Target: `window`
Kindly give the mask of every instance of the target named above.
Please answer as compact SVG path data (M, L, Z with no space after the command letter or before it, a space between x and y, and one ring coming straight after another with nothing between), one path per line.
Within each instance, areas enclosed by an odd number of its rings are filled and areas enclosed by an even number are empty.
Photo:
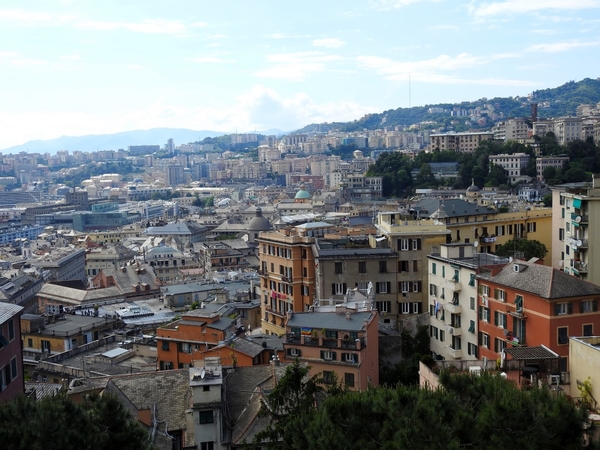
M387 313L391 312L391 302L389 301L377 301L376 303L375 301L376 309L381 313Z
M452 277L452 281L456 282L458 283L460 279L459 276L459 270L456 270L455 268L453 279Z
M16 356L14 359L13 357L10 363L11 373L11 380L14 380L17 376L17 361Z
M475 310L475 299L474 297L470 297L470 301L469 299L470 304L470 306L469 304L471 310Z
M399 272L409 272L409 261L399 261L398 265L399 267Z
M335 361L336 359L336 352L328 351L321 351L321 359L329 361Z
M434 284L430 284L430 295L433 296L437 296L437 286Z
M376 293L384 294L389 293L390 293L391 289L391 282L377 282L376 285Z
M452 336L452 343L451 345L452 349L457 350L461 350L462 348L461 339L460 337Z
M494 325L495 325L504 329L508 328L507 327L507 319L506 314L503 313L495 310L494 315Z
M421 250L421 239L412 239L412 250Z
M442 329L440 329L439 332L439 340L442 342L446 341L445 340L445 331Z
M326 384L332 384L334 381L334 373L331 371L323 371L323 382Z
M571 303L560 303L555 305L555 315L559 315L572 314L572 307Z
M213 410L206 410L204 411L199 411L199 424L205 424L214 423L214 417Z
M490 337L487 333L481 332L479 332L479 345L483 347L484 348L489 348L489 343Z
M387 262L385 261L379 261L379 273L387 273Z
M302 286L302 295L305 296L309 296L309 286L303 285Z
M475 333L475 322L474 320L470 320L470 324L469 327L468 332L473 333Z
M421 292L421 281L414 281L413 284L413 292Z
M347 286L346 283L332 283L332 295L344 295Z
M442 278L445 278L445 271L446 267L445 266L441 266L442 272Z
M214 443L212 442L201 442L200 446L200 450L214 450Z
M478 355L478 348L475 344L469 343L468 344L468 355L474 356L477 357Z
M167 341L162 341L162 350L165 351L169 351L169 342Z
M475 274L470 274L469 285L470 286L474 287L475 285Z
M355 377L353 373L345 373L344 378L344 382L346 386L350 387L354 387L355 381Z
M408 293L410 290L410 282L408 281L401 281L403 282L399 282L399 288L400 292L404 293Z
M434 275L436 275L436 271L437 271L436 263L432 263L431 269L431 273Z
M515 303L516 312L518 313L522 313L523 311L523 296L520 295L516 295L514 305Z
M434 326L430 326L430 336L436 338L434 339L438 339L438 328Z
M491 313L489 308L480 305L479 310L479 318L480 320L485 322L490 323Z
M495 338L494 343L494 350L495 352L500 353L506 348L506 343L504 340L497 338Z
M557 329L558 339L558 343L559 345L563 345L568 344L568 327L560 327Z
M30 348L33 347L33 342L32 338L28 338L28 345L26 345Z
M400 250L404 251L408 251L409 249L409 239L400 239Z
M411 312L411 304L409 303L403 302L405 303L401 303L401 314L410 314Z
M353 353L343 353L342 355L342 359L345 363L346 362L357 364L358 362L358 355Z
M335 274L342 274L343 272L342 262L335 262Z
M14 319L10 319L8 322L8 327L9 341L11 341L15 338Z
M586 301L582 301L580 304L580 311L581 313L585 313L597 311L597 301L595 300L588 300Z
M485 296L489 296L489 292L490 292L489 286L485 285L480 285L479 287L479 291L481 295Z
M366 262L364 261L359 261L358 264L358 273L359 273L363 274L367 272L366 267Z
M593 324L586 324L584 325L583 326L583 336L593 336Z

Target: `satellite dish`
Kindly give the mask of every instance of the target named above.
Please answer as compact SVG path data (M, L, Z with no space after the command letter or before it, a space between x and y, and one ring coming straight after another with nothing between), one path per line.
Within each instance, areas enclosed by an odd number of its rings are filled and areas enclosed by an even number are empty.
M201 371L200 377L201 375L201 379L204 379L206 375L206 373L204 369Z
M577 247L581 246L582 245L582 241L581 240L577 240L576 243Z
M473 245L474 245L475 248L477 248L479 244L478 243L476 240Z
M576 216L575 221L576 223L580 223L581 221L581 216Z
M504 336L508 336L509 332L507 329L504 329L503 332Z

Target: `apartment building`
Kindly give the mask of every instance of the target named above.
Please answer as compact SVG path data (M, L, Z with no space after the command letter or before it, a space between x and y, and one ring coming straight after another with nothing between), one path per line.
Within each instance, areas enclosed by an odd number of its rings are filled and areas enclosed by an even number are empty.
M556 138L558 144L564 146L575 140L582 139L582 128L583 122L582 118L572 117L563 117L554 120L554 131Z
M476 253L476 247L471 244L449 244L440 246L440 252L429 254L429 284L430 344L431 351L436 359L449 360L479 360L477 284L476 278L477 274L485 270L499 269L508 263L508 259L485 253Z
M427 287L428 283L427 254L439 252L439 245L446 243L449 232L445 224L437 220L416 220L410 219L397 212L388 213L379 213L377 225L379 233L387 239L389 247L397 253L397 279L397 320L400 321L407 316L423 313L428 310L428 302Z
M199 308L194 310L184 313L180 319L157 329L157 342L158 366L159 370L167 370L193 367L193 359L201 359L193 354L216 346L221 342L226 341L234 336L236 331L236 323L234 319L227 317L222 317L221 313L209 309Z
M499 273L478 274L478 313L480 357L486 357L491 360L499 358L502 350L508 346L527 346L532 347L544 345L561 357L560 364L560 371L568 371L569 336L592 336L598 333L600 325L600 313L597 306L600 287L582 280L572 277L559 270L539 264L535 258L529 261L516 260L508 264Z
M548 167L552 167L556 169L561 169L565 163L571 159L567 156L548 156L546 157L536 157L536 167L537 179L542 182L544 181L543 174L544 170Z
M593 246L593 242L600 242L600 228L596 225L600 224L600 178L595 174L592 183L573 183L553 187L553 218L552 222L553 240L552 266L576 277L600 285L600 254L594 250L600 249L597 245Z
M532 131L528 124L528 120L523 118L513 118L500 122L492 128L495 140L510 141L516 141L520 139L527 139L531 131Z
M30 261L45 272L44 279L49 282L74 281L80 281L85 282L87 279L85 271L85 257L86 253L84 249L62 248L54 248L51 253L48 253L35 260Z
M438 149L442 151L446 151L449 150L457 152L463 152L470 153L474 152L481 142L485 140L490 140L494 139L494 132L474 132L472 133L457 133L435 134L430 134L430 149Z
M154 272L161 283L167 283L174 282L182 278L180 269L198 268L199 264L192 255L181 252L169 246L162 245L154 248L147 251L144 256L144 262L146 262L153 268Z
M489 161L490 165L495 164L501 166L505 171L511 183L517 183L523 181L529 181L531 178L522 172L526 169L529 162L529 155L522 153L516 153L514 154L507 154L489 155Z
M262 327L263 333L281 335L285 333L285 320L287 311L300 312L307 311L317 297L315 276L317 268L313 251L313 245L317 237L322 236L328 230L333 229L330 224L315 222L301 227L291 227L287 229L260 233L258 238L260 267L262 307Z
M20 317L24 308L17 305L0 302L0 403L11 400L24 392L23 360L21 334Z
M332 383L336 380L352 390L364 390L370 387L379 385L379 348L377 311L347 305L324 309L317 308L312 312L297 313L289 312L286 316L284 347L286 358L290 360L298 359L309 364L311 376L321 373L325 384Z

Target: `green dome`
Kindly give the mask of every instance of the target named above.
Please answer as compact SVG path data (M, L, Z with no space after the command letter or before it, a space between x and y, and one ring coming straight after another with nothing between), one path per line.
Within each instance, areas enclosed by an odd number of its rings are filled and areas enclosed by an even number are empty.
M307 191L302 189L298 191L295 196L295 199L310 199L311 197L310 193Z

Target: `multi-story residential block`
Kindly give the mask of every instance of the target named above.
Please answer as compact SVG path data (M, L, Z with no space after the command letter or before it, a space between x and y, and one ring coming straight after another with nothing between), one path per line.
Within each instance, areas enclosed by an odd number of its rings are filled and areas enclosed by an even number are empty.
M316 237L321 236L328 230L332 229L332 225L318 222L306 224L307 226L260 233L258 238L259 250L263 320L262 325L263 333L282 335L285 331L285 320L287 311L301 312L306 311L314 302L316 295L316 265L313 247Z
M200 267L198 263L192 255L181 252L169 246L162 245L154 248L147 251L144 256L144 262L146 262L151 266L161 283L167 283L174 282L182 278L179 269L194 268Z
M563 117L554 120L554 131L558 145L565 146L572 141L582 139L582 118L572 117Z
M19 274L10 278L0 277L0 302L15 304L23 307L25 312L37 312L37 302L35 297L42 287L44 283L43 277L36 277L24 274Z
M553 187L553 218L552 225L554 241L553 245L552 262L553 267L563 270L567 273L596 284L600 284L600 260L595 251L600 248L595 242L600 242L600 192L600 177L594 174L593 183L573 183Z
M389 247L397 252L397 283L398 321L407 315L418 314L428 310L428 298L426 286L428 282L427 261L427 255L431 253L438 253L440 245L446 243L449 232L445 224L437 220L414 220L397 212L379 213L377 225L380 234L388 240Z
M380 314L380 321L395 328L397 318L399 313L398 294L404 285L398 282L397 272L401 266L398 262L398 252L390 247L385 239L377 241L376 236L360 236L343 239L316 239L313 245L313 252L315 260L315 279L316 297L321 304L322 299L331 299L335 302L341 302L347 295L348 289L357 288L362 291L366 291L371 283L376 298L376 308ZM418 300L410 308L412 313L421 313L423 307ZM413 287L409 282L408 290L412 291Z
M157 237L165 239L173 238L174 237L179 239L182 244L199 242L204 240L208 228L193 221L170 223L166 225L147 228L142 234L149 237Z
M451 151L473 153L482 141L494 139L494 132L475 132L473 133L458 133L436 134L430 134L430 149L438 149L442 151L453 150Z
M11 400L24 392L23 360L21 334L20 317L24 308L17 305L0 302L0 403Z
M157 329L157 342L158 364L159 370L166 370L193 367L194 352L214 347L222 341L226 341L235 335L236 329L236 323L234 319L222 316L219 312L200 308L184 313L180 319Z
M538 119L533 122L533 135L540 137L544 137L548 133L550 132L554 133L554 120L550 119Z
M51 253L46 254L37 259L32 259L31 263L39 268L43 271L45 280L49 282L74 281L80 281L85 282L87 278L85 271L85 249L61 248L54 248Z
M510 141L516 141L520 139L526 139L529 137L529 133L532 131L528 124L528 120L523 118L513 118L497 123L492 129L495 140Z
M345 305L331 306L328 313L318 308L310 312L298 313L288 312L286 321L284 347L286 358L303 360L309 364L311 376L321 372L325 383L333 383L335 379L353 390L363 390L379 384L379 352L377 311L367 308L355 308Z
M481 273L477 275L479 292L478 299L479 328L478 337L481 357L497 359L504 348L508 346L546 346L561 357L560 369L565 372L568 368L569 336L588 336L597 334L600 327L600 313L597 306L600 287L568 275L564 272L540 264L534 259L530 261L514 260L497 273Z
M85 259L85 268L87 276L90 277L96 276L101 270L110 269L117 269L131 262L137 254L132 251L119 244L108 248L91 249L86 252Z
M505 171L511 183L515 183L523 181L529 181L530 177L526 176L523 172L526 168L529 162L529 155L524 153L516 153L514 154L507 154L489 155L489 161L490 165L495 164L501 166Z
M177 186L185 182L184 173L184 166L180 164L174 164L166 167L165 171L165 175L166 185L172 187Z
M111 334L119 325L119 320L112 318L66 314L62 314L63 307L59 305L46 305L46 316L30 314L24 314L21 318L21 324L23 340L23 351L32 358L38 359L45 354L49 355L66 352L80 346L97 340L107 334Z
M536 158L536 169L537 177L538 181L544 181L543 174L544 170L548 167L553 167L556 169L562 168L564 164L571 159L567 156L549 156L545 157L540 157Z
M478 317L477 286L476 275L482 271L502 268L508 262L508 258L501 258L487 253L476 253L476 247L472 244L449 244L440 246L440 253L429 254L429 302L431 350L436 359L453 360L457 359L466 360L475 360L479 359L478 342Z
M19 239L24 239L33 240L37 239L39 235L43 232L43 226L29 226L15 227L17 226L5 229L0 232L0 245L4 245L13 243Z

